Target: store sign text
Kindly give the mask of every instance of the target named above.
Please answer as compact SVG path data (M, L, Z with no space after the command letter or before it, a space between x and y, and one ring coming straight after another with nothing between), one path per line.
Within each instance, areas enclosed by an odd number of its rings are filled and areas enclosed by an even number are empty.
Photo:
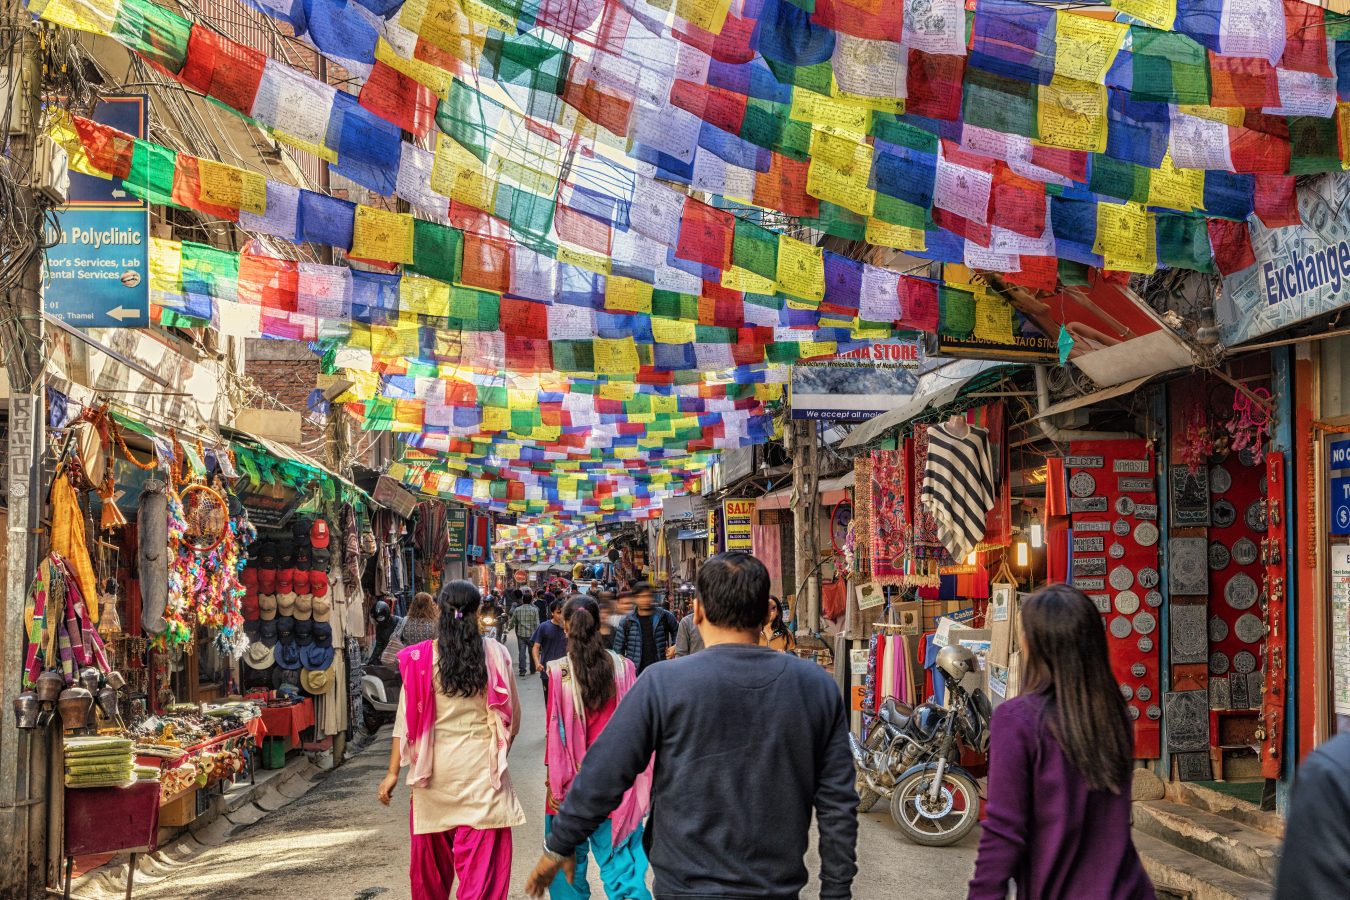
M1343 280L1350 280L1350 242L1342 240L1331 246L1312 252L1301 258L1296 257L1289 263L1280 268L1274 261L1266 261L1262 267L1262 277L1267 303L1272 306L1328 284L1334 292L1340 292Z

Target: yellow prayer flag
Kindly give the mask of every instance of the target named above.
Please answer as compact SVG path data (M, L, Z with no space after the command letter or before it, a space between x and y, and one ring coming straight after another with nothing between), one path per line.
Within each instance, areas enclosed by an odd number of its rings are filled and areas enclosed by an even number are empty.
M268 132L279 140L294 148L311 154L331 164L335 164L339 161L337 151L320 144L315 144L294 136L279 128L267 127Z
M789 113L791 119L836 129L860 136L866 135L871 125L871 110L867 105L839 96L826 96L796 85L792 92L792 101Z
M875 203L875 192L868 187L873 158L873 148L860 142L855 136L824 128L813 128L811 143L811 158L806 187L807 195L833 203L863 216L871 216Z
M357 205L354 220L351 255L358 258L406 264L413 262L413 218L410 214L393 212L366 205Z
M1111 0L1110 5L1114 8L1139 21L1157 28L1168 31L1172 30L1175 23L1177 8L1176 0Z
M676 396L655 394L652 397L652 411L657 414L664 415L670 415L678 412L679 401Z
M675 0L675 14L688 22L714 35L720 34L729 11L730 0ZM510 27L514 28L514 21Z
M596 372L603 374L620 373L636 373L640 367L638 352L633 338L609 339L596 337L592 345Z
M1012 327L1013 323L1012 308L1003 298L982 290L976 293L975 310L975 323L973 335L975 339L996 344L1011 344L1013 338Z
M777 281L783 293L806 300L821 301L824 295L824 272L823 249L780 233L777 260Z
M862 319L855 317L849 327L851 337L858 340L885 340L892 336L892 328L889 324L873 323L864 323Z
M636 385L628 382L611 382L599 385L597 396L602 399L622 401L630 399L636 394Z
M1184 114L1237 127L1243 125L1247 113L1246 109L1239 107L1214 107L1206 105L1184 104L1177 104L1177 110Z
M799 347L800 359L814 359L831 356L837 353L838 347L837 342L832 341L824 342L810 341L812 342L800 342Z
M484 406L482 410L481 430L487 432L501 432L510 426L510 414L508 410L498 407Z
M479 210L494 213L498 186L486 173L482 163L454 140L442 133L438 139L430 185L433 191Z
M1056 47L1054 74L1065 78L1103 84L1107 72L1113 63L1128 32L1128 26L1121 23L1096 18L1061 9L1057 12L1055 37Z
M44 20L70 28L102 35L107 35L112 31L121 5L120 0L50 0L45 5L34 3L30 5L30 11L36 13Z
M652 306L653 286L635 279L611 275L606 279L605 294L605 310L617 312L640 313L650 314Z
M48 137L55 143L67 152L67 167L72 171L105 179L112 179L111 174L95 167L89 160L68 112L60 107L54 107L50 110L47 132Z
M1096 238L1093 251L1104 256L1105 268L1147 274L1156 270L1156 234L1154 216L1137 203L1116 204L1101 202L1098 206Z
M558 262L573 265L602 275L609 276L612 268L612 262L610 258L591 253L563 244L558 244L555 257Z
M778 288L777 283L756 273L734 266L722 271L720 282L722 287L743 292L770 296L776 293Z
M696 324L691 321L685 321L653 316L651 322L653 337L656 343L667 344L682 344L694 342L696 334Z
M870 244L904 250L922 251L926 249L926 234L924 230L890 223L874 218L869 218L866 223L865 240Z
M1091 152L1102 152L1106 149L1107 135L1107 90L1104 85L1068 79L1055 75L1049 84L1040 88L1038 104L1038 117L1039 143L1046 146Z
M1148 199L1148 205L1186 212L1204 207L1204 169L1179 169L1175 167L1169 153L1165 153L1159 168L1150 172Z
M152 237L150 249L149 264L150 289L170 293L181 293L181 242Z
M459 0L430 0L416 30L417 34L424 40L475 67L479 64L490 26L469 15Z
M399 313L431 316L443 318L448 316L450 285L435 279L404 273L399 282Z
M1339 145L1342 164L1342 169L1350 168L1350 103L1338 102L1337 107L1337 126L1339 138Z
M258 215L264 215L266 204L266 179L261 175L198 157L200 199L213 205L243 210Z
M419 400L402 399L395 401L393 430L397 432L420 432L424 423L424 410L425 404Z
M447 71L425 62L400 56L394 47L382 37L377 40L375 58L404 75L416 81L430 89L442 99L448 99L453 75ZM478 49L481 53L481 44ZM478 65L474 60L473 65ZM446 48L450 52L455 52Z

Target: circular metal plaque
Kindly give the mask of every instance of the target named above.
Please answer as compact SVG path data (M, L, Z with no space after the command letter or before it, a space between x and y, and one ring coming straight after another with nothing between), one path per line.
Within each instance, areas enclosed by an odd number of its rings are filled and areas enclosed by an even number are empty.
M1223 675L1227 673L1229 669L1230 663L1228 656L1220 651L1215 651L1210 654L1209 661L1209 668L1211 673L1217 675Z
M1150 590L1157 587L1160 582L1160 576L1157 570L1152 567L1144 567L1138 572L1137 579L1139 585L1146 590Z
M1244 466L1253 467L1258 465L1261 461L1261 452L1259 446L1248 446L1239 452L1239 460Z
M1142 702L1146 702L1152 698L1152 690L1146 685L1141 685L1136 691L1136 699Z
M1222 494L1229 490L1231 486L1231 476L1229 472L1221 466L1212 466L1209 471L1209 481L1211 494Z
M1113 542L1111 546L1108 549L1109 556L1114 559L1121 559L1125 554L1125 548L1120 542Z
M1208 550L1208 556L1209 566L1212 571L1219 571L1227 567L1231 558L1228 548L1221 541L1214 541L1210 543Z
M1134 536L1136 543L1143 547L1150 547L1155 545L1159 538L1159 529L1153 522L1142 522L1135 527Z
M1244 675L1255 671L1256 665L1256 659L1253 654L1245 650L1241 650L1234 654L1232 661L1233 669L1236 672Z
M1132 615L1137 612L1140 606L1140 598L1133 590L1126 590L1119 593L1115 599L1115 607L1117 612L1123 615Z
M1069 490L1075 497L1084 498L1093 495L1096 489L1096 482L1094 477L1089 473L1085 471L1079 471L1070 478L1069 483Z
M1133 499L1127 496L1121 496L1116 500L1115 509L1119 515L1126 516L1132 514L1135 510L1135 503Z
M1127 707L1127 715L1132 720L1137 720L1140 715L1139 709L1135 706L1129 704Z
M1156 590L1150 590L1145 594L1144 601L1146 605L1152 608L1157 608L1161 606L1163 601L1162 594Z
M1133 699L1134 695L1133 689L1127 684L1120 684L1120 690L1122 695L1126 701Z
M1255 501L1248 506L1245 512L1245 521L1249 528L1258 533L1265 533L1267 530L1267 515L1264 501Z
M1151 704L1147 707L1146 714L1150 720L1158 720L1161 716L1161 710L1158 704Z
M1259 617L1251 613L1245 613L1237 619L1233 627L1234 634L1243 642L1249 644L1256 644L1265 636L1266 630L1265 625Z
M1208 624L1208 634L1210 643L1221 643L1228 637L1229 631L1228 623L1224 619L1217 615L1210 617Z
M1224 589L1224 597L1229 606L1235 609L1244 610L1251 608L1257 601L1259 591L1255 581L1247 574L1239 572L1233 576Z
M1232 560L1239 565L1250 565L1257 560L1259 553L1257 546L1251 539L1242 536L1232 545Z
M1140 662L1137 662L1131 666L1131 674L1137 678L1142 678L1147 674L1147 669L1144 663Z
M1215 528L1225 528L1232 525L1236 521L1237 513L1235 508L1231 503L1226 500L1220 500L1212 506L1212 521Z
M1154 642L1149 636L1144 636L1139 638L1136 646L1140 653L1151 653L1154 648Z
M1112 530L1115 535L1123 537L1131 533L1131 527L1128 521L1121 519L1113 522Z
M1131 624L1129 620L1121 616L1117 616L1110 621L1109 630L1113 637L1119 639L1123 639L1129 636L1131 632Z
M1109 575L1109 582L1112 587L1119 591L1127 590L1133 586L1135 577L1127 565L1118 565L1112 569Z
M1133 623L1133 627L1135 631L1142 635L1146 635L1151 633L1155 630L1157 623L1156 617L1151 613L1145 611L1137 614L1134 618Z

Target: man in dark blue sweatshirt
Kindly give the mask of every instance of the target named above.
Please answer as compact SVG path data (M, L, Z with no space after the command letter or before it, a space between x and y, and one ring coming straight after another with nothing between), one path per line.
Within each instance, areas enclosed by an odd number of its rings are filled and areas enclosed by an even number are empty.
M769 576L763 564L749 554L731 551L710 558L698 576L697 624L707 650L653 667L633 686L594 745L569 791L526 888L530 896L541 897L559 870L574 871L574 849L603 822L654 755L653 809L660 811L651 857L657 898L797 898L809 879L804 861L813 809L818 823L822 900L849 898L855 873L856 813L855 772L848 745L845 707L834 681L817 665L757 644L769 616Z

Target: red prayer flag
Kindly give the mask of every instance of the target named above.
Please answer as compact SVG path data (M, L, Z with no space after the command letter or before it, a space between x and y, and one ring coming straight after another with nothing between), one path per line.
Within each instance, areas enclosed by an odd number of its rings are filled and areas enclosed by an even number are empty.
M73 124L90 164L102 171L120 179L129 176L134 146L134 138L112 127L78 116L71 116Z
M233 222L239 221L239 209L215 205L202 200L200 194L201 189L198 162L197 158L180 152L176 159L172 190L172 201L180 206L204 212L214 217Z
M692 198L686 198L680 231L675 252L677 258L699 263L724 271L731 265L732 244L735 220L729 212L715 208Z
M901 314L899 324L902 328L929 333L937 333L940 312L937 283L924 279L910 276L902 276L898 282L898 292Z
M1322 76L1329 76L1333 74L1329 65L1327 39L1324 21L1324 9L1302 0L1284 0L1285 27L1286 39L1284 54L1279 63L1280 68L1316 73Z
M757 206L780 211L787 215L806 217L815 217L819 215L819 200L808 195L805 190L810 164L809 160L796 160L778 153L772 153L769 170L758 175L755 179L754 201Z
M672 28L672 34L680 41L701 50L716 60L733 65L747 63L753 60L756 51L750 42L758 20L727 15L722 31L714 35L691 23L680 21Z
M187 60L177 77L186 84L246 115L250 114L267 57L259 51L219 35L199 24L192 26L188 44Z
M510 249L513 244L509 241L466 232L464 236L463 259L460 280L462 284L500 293L506 293L510 287Z
M1249 229L1246 222L1220 219L1209 219L1208 224L1210 242L1216 263L1221 273L1225 276L1241 271L1255 264L1256 260L1250 241Z
M268 310L280 312L296 312L298 308L297 298L298 282L298 262L245 252L239 255L238 296L239 302L260 306Z
M1046 198L1044 185L1013 173L1003 162L995 167L992 194L990 223L1027 236L1039 237L1045 232L1046 210Z
M1301 218L1298 207L1295 177L1281 174L1256 174L1255 179L1255 212L1262 223L1269 228L1277 228L1300 224Z
M930 54L910 49L908 62L906 112L913 115L952 121L960 119L961 111L965 57L961 56Z
M561 202L555 205L554 226L558 235L565 242L588 249L598 254L609 256L611 249L612 230L608 224L572 208Z
M626 136L632 112L633 100L589 80L583 82L577 81L582 63L578 59L573 65L566 82L562 96L563 101L597 124L618 136Z
M737 136L740 132L749 100L747 95L680 79L674 82L669 99L673 105L688 112L726 132Z
M1242 107L1256 109L1281 106L1275 69L1265 59L1221 56L1211 51L1209 55L1211 78L1211 107Z
M855 37L901 43L903 20L901 8L878 4L878 11L874 12L842 0L816 0L811 22Z
M1007 282L1040 291L1051 292L1055 291L1058 281L1058 261L1056 257L1022 255L1020 259L1020 271L1004 273L1002 277Z
M437 97L431 89L381 61L377 60L361 89L358 100L361 106L383 119L418 137L424 136L434 123Z

